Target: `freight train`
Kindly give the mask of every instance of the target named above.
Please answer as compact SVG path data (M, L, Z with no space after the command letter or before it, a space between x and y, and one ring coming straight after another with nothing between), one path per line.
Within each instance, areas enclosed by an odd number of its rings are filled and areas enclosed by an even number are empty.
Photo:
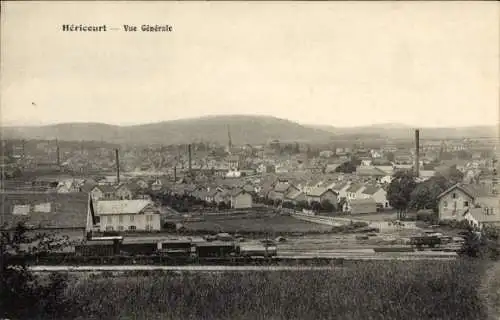
M151 257L159 257L177 259L192 259L190 260L213 258L251 258L255 257L270 258L277 256L277 248L275 245L261 244L240 243L236 241L215 241L211 242L205 241L196 242L189 239L181 240L150 240L133 238L113 237L103 237L91 239L75 246L75 255L86 257L142 257L146 256Z

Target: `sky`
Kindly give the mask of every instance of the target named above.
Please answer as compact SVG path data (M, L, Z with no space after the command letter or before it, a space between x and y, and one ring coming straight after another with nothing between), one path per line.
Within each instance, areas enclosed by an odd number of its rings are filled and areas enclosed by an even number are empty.
M2 2L1 29L1 125L35 125L68 122L97 122L126 125L221 114L253 114L274 116L302 123L344 127L385 123L398 123L416 126L460 126L497 124L499 120L500 77L499 54L499 4L494 2L187 2ZM103 32L62 32L62 24L106 25L120 30ZM172 25L173 32L121 32L124 24Z

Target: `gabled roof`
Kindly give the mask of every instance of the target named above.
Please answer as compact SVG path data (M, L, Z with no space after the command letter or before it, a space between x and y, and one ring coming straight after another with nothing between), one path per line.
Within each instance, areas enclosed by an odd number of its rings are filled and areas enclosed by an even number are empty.
M375 167L371 166L361 166L356 169L356 174L362 176L385 176L388 174L387 173Z
M340 183L342 184L338 184L334 185L332 189L336 191L340 191L349 186L349 183Z
M439 195L438 194L438 199L442 197L456 189L458 189L470 196L470 197L474 199L475 198L485 196L491 196L492 194L490 190L480 185L474 185L470 184L466 185L461 183L457 183L446 190Z
M235 197L241 194L250 194L244 190L240 188L236 188L230 191L230 195L233 197Z
M122 214L135 214L139 213L149 205L153 203L148 200L139 199L141 200L120 200L98 201L96 208L96 214L99 215Z
M277 192L282 193L287 191L291 186L290 184L286 183L279 183L274 187L274 191Z
M360 189L364 187L364 185L362 184L354 183L350 185L350 187L345 191L352 193L358 192Z
M113 186L109 185L97 185L93 188L91 189L97 188L104 193L111 193L115 192L115 188Z
M319 197L326 193L326 192L330 191L334 193L336 193L332 190L324 187L315 187L317 188L312 188L307 194L308 196Z
M486 210L486 208L472 208L465 212L463 216L466 216L468 212L476 221L481 223L488 222L500 222L500 215L497 211L497 213L491 213L489 210L487 215Z
M303 192L299 190L295 189L294 189L286 195L286 199L294 200L298 198L299 196L303 194Z
M120 189L121 188L126 188L132 192L136 192L140 190L141 189L139 185L138 185L134 182L129 182L127 183L121 184L116 190Z
M377 192L383 188L376 186L372 185L368 185L362 192L364 194L368 195L372 195L376 193Z

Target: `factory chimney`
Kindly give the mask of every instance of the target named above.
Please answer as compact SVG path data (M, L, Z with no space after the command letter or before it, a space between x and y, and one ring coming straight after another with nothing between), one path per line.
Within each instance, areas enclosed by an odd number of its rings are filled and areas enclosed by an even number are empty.
M189 144L188 147L188 161L189 175L191 179L192 177L192 153L191 144Z
M117 184L121 183L120 182L120 171L119 154L119 150L117 149L115 149L116 168L117 172L116 175L117 173Z
M415 153L415 173L416 177L419 177L420 171L420 146L419 133L419 129L416 129L415 132L415 148L416 146Z
M56 148L57 166L59 170L61 170L60 155L60 149L59 144L57 138L56 141Z

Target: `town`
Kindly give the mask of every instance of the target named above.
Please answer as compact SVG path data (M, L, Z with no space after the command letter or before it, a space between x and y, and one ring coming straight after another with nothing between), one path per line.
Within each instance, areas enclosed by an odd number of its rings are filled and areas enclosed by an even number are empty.
M344 141L327 145L318 145L274 140L258 145L238 145L232 141L229 125L226 146L202 141L179 145L125 147L103 142L88 142L20 140L2 141L3 155L1 196L2 204L1 222L4 228L14 227L19 221L36 230L56 230L82 241L92 233L94 237L112 234L121 235L159 236L178 235L205 236L218 233L288 236L297 234L315 239L317 233L327 234L337 227L356 221L375 230L408 235L409 229L415 234L419 230L415 223L424 221L428 225L465 220L477 224L500 225L499 202L496 189L499 151L494 139L422 140L418 129L414 131L414 140L378 141L356 139L350 146ZM411 177L413 183L405 204L394 200L398 195L391 191L391 181L405 176ZM342 248L323 236L322 241L333 244L315 250ZM292 251L292 245L283 245L285 252ZM353 248L361 247L358 242Z

